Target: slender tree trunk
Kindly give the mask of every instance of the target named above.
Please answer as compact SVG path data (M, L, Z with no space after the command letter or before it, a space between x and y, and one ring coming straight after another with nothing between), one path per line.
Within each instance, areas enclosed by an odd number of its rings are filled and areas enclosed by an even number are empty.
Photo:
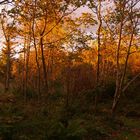
M130 40L129 44L126 58L124 67L123 74L121 80L120 85L121 91L124 85L124 81L125 77L128 64L129 57L132 44L134 32L134 29L132 29L131 37Z
M31 35L29 35L29 43L28 41L27 46L26 51L27 49L26 53L26 57L25 61L26 59L25 64L25 77L24 90L25 102L27 99L28 85L28 80L29 76L28 78L29 68L29 64L30 50L30 45L31 39Z
M38 53L35 41L35 37L34 39L34 43L35 51L35 55L37 68L37 85L38 95L38 99L41 98L41 94L40 87L41 86L40 81L41 78L40 73L40 66L38 58Z
M6 65L6 73L5 86L5 92L9 91L10 81L10 53L11 55L10 45L9 38L7 41L7 58L6 62L7 60Z
M117 107L118 103L120 99L120 95L121 96L124 83L124 81L126 73L128 62L129 57L130 53L130 51L132 44L133 37L134 31L132 31L130 42L128 48L127 54L124 67L123 73L121 77L121 78L117 84L120 84L116 86L118 86L116 93L115 94L115 95L112 107L112 114L116 112L115 111Z
M22 75L22 92L24 96L24 102L26 100L25 87L25 72L26 58L26 35L25 37L24 44L24 48L23 61Z
M46 67L45 57L44 57L44 48L43 47L45 46L43 45L43 38L41 37L41 39L40 39L40 48L41 48L42 66L43 66L43 74L44 74L44 84L45 84L45 90L46 90L46 92L48 92L48 77L47 77L47 68ZM42 36L42 35L41 35Z
M11 56L10 58L11 53L11 49L10 42L11 44L10 40L11 38L10 37L10 33L9 35L10 30L8 33L6 33L6 28L4 27L4 23L2 19L1 18L1 22L3 33L5 38L6 44L6 54L7 52L6 57L6 67L5 82L5 92L9 91L10 83L10 75L11 61Z
M100 61L101 53L100 55L101 43L101 30L102 26L101 11L101 0L99 0L98 3L99 5L97 10L98 24L99 24L98 29L98 51L97 62L97 66L96 81L96 88L97 90L95 94L96 94L95 97L95 113L96 113L98 98L99 94L98 96L99 93L98 93L100 86L99 88L100 84Z
M118 104L121 93L120 86L120 79L121 81L120 77L121 73L120 68L120 61L119 63L120 59L120 53L122 38L123 25L124 19L125 2L124 0L122 7L123 5L122 10L122 12L120 25L119 32L119 39L117 47L117 51L116 62L116 87L113 101L112 108L111 112L112 116L115 116L115 112L117 107L117 103ZM121 5L121 2L120 3Z
M44 40L43 36L44 36L47 24L47 14L48 14L46 11L46 15L44 21L44 25L43 29L40 34L40 43L41 57L43 69L43 74L44 82L45 90L48 94L48 81L47 68L45 60L44 51L44 47L43 40L44 42L43 38Z
M123 25L123 21L121 21L120 28L119 36L119 40L117 50L117 55L116 59L117 63L116 61L117 65L116 63L117 66L116 71L117 71L116 76L116 87L114 97L112 108L112 115L115 113L116 107L118 103L119 97L120 93L121 95L120 90L120 63L119 62L120 58L119 60L120 54L120 50L122 38L122 31Z
M41 85L40 84L40 66L38 58L38 52L36 43L35 34L35 16L36 4L36 0L35 0L35 4L33 14L33 20L32 27L33 41L34 46L35 50L35 57L37 68L37 85L38 95L38 99L42 98L41 97L41 93L40 88Z
M70 94L70 70L71 72L70 64L70 60L68 60L68 63L66 73L66 110L69 106L69 102Z
M114 98L112 108L112 116L116 115L115 114L116 109L122 93L123 91L124 81L126 73L128 62L131 48L134 34L134 29L135 31L136 26L134 27L132 19L132 16L130 20L131 20L131 29L132 27L130 39L127 52L125 62L123 71L121 76L119 75L120 71L119 56L121 43L122 37L122 33L124 13L125 3L123 5L123 14L121 22L119 37L119 40L117 54L117 70L116 85L116 89ZM129 14L133 14L132 10L133 6L131 8L131 13Z

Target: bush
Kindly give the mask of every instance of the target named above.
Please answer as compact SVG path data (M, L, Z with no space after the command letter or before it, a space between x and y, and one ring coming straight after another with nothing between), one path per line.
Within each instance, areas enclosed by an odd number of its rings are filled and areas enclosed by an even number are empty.
M102 95L104 98L112 98L114 96L116 84L115 85L115 81L110 81L112 82L109 82L106 86Z
M47 138L50 140L82 140L83 136L87 133L86 129L82 126L83 121L81 120L74 120L69 122L67 127L65 127L63 123L59 121L51 121L49 126L47 130Z
M13 140L13 127L10 125L5 125L1 124L0 129L0 138L1 136L3 140Z

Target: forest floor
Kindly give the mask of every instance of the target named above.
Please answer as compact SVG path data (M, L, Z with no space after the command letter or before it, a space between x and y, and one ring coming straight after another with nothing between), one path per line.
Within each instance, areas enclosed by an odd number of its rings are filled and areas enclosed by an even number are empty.
M116 114L116 118L112 120L110 114L111 100L106 99L106 101L99 103L97 112L95 116L91 113L92 108L90 108L87 104L82 102L82 99L78 100L72 101L73 102L70 108L66 111L63 105L63 99L56 97L52 97L47 103L44 101L39 102L35 99L31 99L25 103L22 96L12 93L3 93L3 90L1 90L0 95L0 140L140 140L140 92L139 88L134 92L129 94L129 97L125 95L123 96L121 101L118 107L118 110Z

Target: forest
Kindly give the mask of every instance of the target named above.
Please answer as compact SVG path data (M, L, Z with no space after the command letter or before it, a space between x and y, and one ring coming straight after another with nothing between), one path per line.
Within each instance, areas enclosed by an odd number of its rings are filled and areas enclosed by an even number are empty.
M0 140L140 140L140 0L0 0Z

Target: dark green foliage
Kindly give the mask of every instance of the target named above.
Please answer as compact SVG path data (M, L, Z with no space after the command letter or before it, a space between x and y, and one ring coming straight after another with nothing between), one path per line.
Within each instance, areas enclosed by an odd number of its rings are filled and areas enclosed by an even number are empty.
M10 125L6 125L0 124L0 137L4 138L2 139L5 140L13 140L13 127Z
M104 91L104 95L107 99L107 97L111 98L110 97L112 98L114 96L115 90L115 85L116 87L115 82L116 81L113 81L109 82L106 86Z
M3 99L3 103L0 103L0 137L3 140L84 140L103 140L122 139L127 136L131 140L131 139L138 140L137 138L138 136L131 130L136 129L135 131L139 131L139 123L138 118L140 113L139 110L139 86L132 86L130 92L133 93L132 89L135 88L136 94L127 94L130 96L126 97L124 94L120 103L118 111L118 115L113 121L110 115L110 110L112 94L115 86L115 82L110 82L105 88L101 88L101 87L97 90L88 90L81 92L76 93L71 93L69 97L69 103L70 104L66 105L66 94L61 91L61 85L55 83L57 91L47 97L47 99L42 97L39 102L35 95L35 91L30 89L28 93L29 94L28 99L26 102L23 99L23 95L20 93L15 93L9 96L8 93L6 98L6 95L1 94L0 101ZM97 92L99 96L99 102L97 112L95 117L94 113L94 99ZM4 101L9 97L13 99L11 103L9 100Z

